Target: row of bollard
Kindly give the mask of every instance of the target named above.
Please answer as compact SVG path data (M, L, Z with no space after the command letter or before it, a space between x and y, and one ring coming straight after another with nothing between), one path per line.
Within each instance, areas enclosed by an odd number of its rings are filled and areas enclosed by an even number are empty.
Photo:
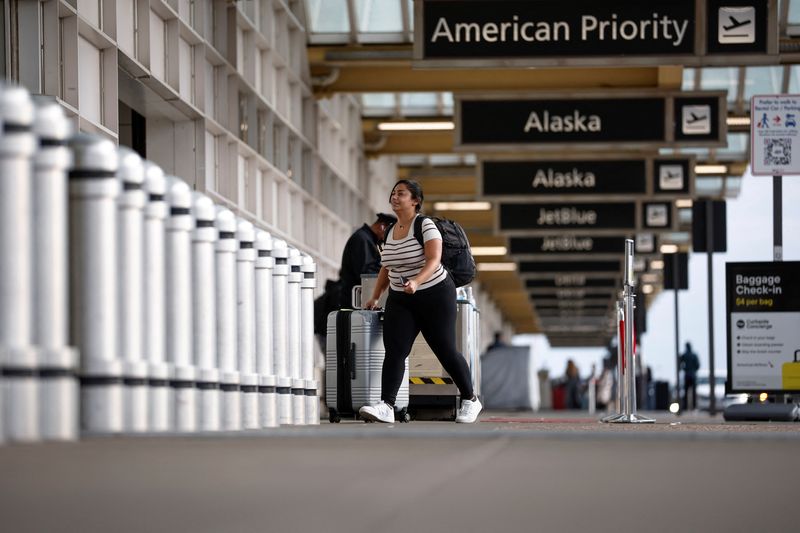
M2 85L0 95L0 317L0 441L75 440L81 430L90 433L114 433L226 431L319 423L318 387L314 379L313 304L316 266L311 258L231 212L128 149L101 137L72 133L60 105L50 98L33 101L23 88Z

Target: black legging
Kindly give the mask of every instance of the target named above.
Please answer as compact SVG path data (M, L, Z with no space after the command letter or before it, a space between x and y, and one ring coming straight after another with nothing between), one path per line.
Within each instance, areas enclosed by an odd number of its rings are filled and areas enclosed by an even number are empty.
M412 295L390 289L384 317L384 343L386 354L382 371L382 400L393 406L404 375L405 361L418 334L422 332L423 336L441 364L454 381L463 399L472 399L473 389L469 367L461 353L457 350L455 341L456 323L456 297L454 284L449 274L445 280L427 289L419 291Z

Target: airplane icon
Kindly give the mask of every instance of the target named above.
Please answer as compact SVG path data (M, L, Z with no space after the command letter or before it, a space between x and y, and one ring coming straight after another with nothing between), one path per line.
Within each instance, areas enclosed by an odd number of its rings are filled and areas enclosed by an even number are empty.
M739 21L734 17L729 15L729 25L723 26L723 30L730 31L736 29L749 24L753 21L747 20Z
M666 175L665 177L669 179L673 179L677 178L682 177L680 172L676 172L674 173L668 170L666 170Z
M686 121L688 124L692 124L698 122L707 120L708 116L699 116L695 113L694 112L690 112L690 118Z

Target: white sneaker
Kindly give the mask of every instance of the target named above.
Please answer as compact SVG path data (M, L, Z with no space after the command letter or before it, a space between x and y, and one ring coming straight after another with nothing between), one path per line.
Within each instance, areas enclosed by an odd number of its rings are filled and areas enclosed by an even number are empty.
M473 423L477 420L478 416L482 409L482 404L476 397L476 400L462 400L461 407L456 418L456 423Z
M395 423L394 408L385 402L382 401L373 406L364 406L359 409L359 414L362 419L367 420L389 423Z

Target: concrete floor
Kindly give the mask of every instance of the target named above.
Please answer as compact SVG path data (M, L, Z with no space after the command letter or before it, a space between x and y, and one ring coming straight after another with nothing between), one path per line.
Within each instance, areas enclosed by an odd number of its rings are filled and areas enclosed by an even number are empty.
M800 444L800 423L726 424L719 419L659 416L658 424L647 426L609 426L583 414L485 413L478 424L464 425L442 422L416 422L391 426L353 422L261 432L207 436L96 437L70 444L4 445L0 450L0 531L10 532L213 532L266 531L270 532L549 531L662 531L797 532L796 499Z

